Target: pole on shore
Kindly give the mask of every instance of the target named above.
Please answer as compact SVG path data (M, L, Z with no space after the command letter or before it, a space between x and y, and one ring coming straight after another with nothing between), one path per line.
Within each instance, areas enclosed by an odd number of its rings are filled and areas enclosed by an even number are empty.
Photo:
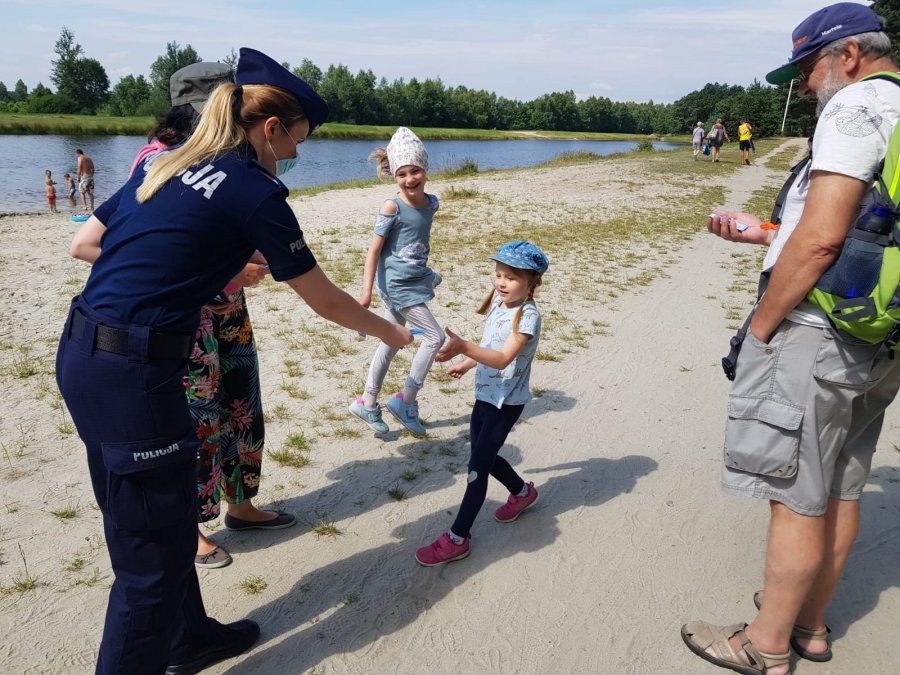
M794 79L790 80L789 90L786 102L781 129L781 135L784 136L784 131L789 103L792 91Z

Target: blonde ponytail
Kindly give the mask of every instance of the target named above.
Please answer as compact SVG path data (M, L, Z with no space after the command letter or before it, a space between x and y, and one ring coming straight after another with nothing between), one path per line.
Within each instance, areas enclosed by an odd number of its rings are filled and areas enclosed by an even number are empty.
M368 157L368 161L376 161L376 176L380 179L392 175L386 148L376 148Z
M287 129L306 116L302 107L293 94L281 88L267 85L248 85L240 86L225 82L216 88L208 100L195 130L183 145L154 159L141 186L137 190L136 196L139 203L147 202L171 179L191 167L232 151L249 143L249 131L257 123L270 117L278 117Z

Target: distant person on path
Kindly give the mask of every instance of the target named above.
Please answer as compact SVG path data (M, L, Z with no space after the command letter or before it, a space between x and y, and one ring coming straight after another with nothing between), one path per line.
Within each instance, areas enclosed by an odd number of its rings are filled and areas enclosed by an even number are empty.
M407 127L399 127L385 148L374 151L369 158L377 160L377 176L393 175L399 189L396 196L384 202L376 217L374 233L366 258L360 304L368 309L372 299L373 284L377 289L384 306L384 318L404 327L408 322L422 331L420 345L414 357L402 391L394 394L384 407L414 436L425 436L426 430L419 419L417 397L433 364L435 356L444 342L444 333L426 303L434 298L434 288L442 279L428 265L432 220L439 206L437 197L425 192L429 157L422 141ZM370 365L363 395L350 404L349 411L361 419L377 434L389 431L377 400L389 367L397 351L386 344L380 343Z
M792 33L793 52L789 63L767 75L767 82L778 85L799 78L799 95L815 94L819 112L810 159L800 167L783 200L778 230L765 227L751 214L720 210L708 220L709 231L727 240L769 245L763 268L770 273L768 285L752 318L736 362L728 406L721 485L725 493L769 500L770 516L763 590L753 595L760 612L752 622L720 627L696 620L682 626L682 638L691 650L705 660L737 672L785 675L790 669L791 648L801 658L822 662L833 658L825 615L854 544L860 524L860 499L870 471L885 412L900 387L900 362L884 345L861 342L836 329L819 308L806 300L808 293L837 258L862 208L872 203L871 187L885 157L900 111L900 89L894 81L861 78L883 71L897 71L883 20L865 5L847 2L822 8L803 21ZM746 531L746 524L733 524L733 536L766 542L764 534ZM730 579L750 597L753 589L744 570ZM712 592L701 567L697 582L705 598Z
M77 171L76 178L77 180L83 208L88 210L88 205L86 199L87 194L90 198L90 211L93 212L94 208L94 178L95 168L93 160L84 153L81 149L76 149L77 163Z
M75 180L72 178L70 173L65 173L64 178L66 182L66 193L71 207L75 208L77 206L75 197L76 195L77 189Z
M698 121L692 133L692 149L694 162L698 160L698 156L701 152L704 141L706 137L702 121Z
M710 162L719 162L719 151L725 141L730 141L730 138L724 125L721 118L717 118L715 123L708 133L711 149L711 153Z
M741 160L743 165L750 165L751 163L749 155L752 147L752 126L746 119L742 119L738 128L739 142L739 147L741 154Z
M534 301L534 294L549 265L546 255L532 243L520 240L504 243L490 259L495 261L493 288L478 312L487 315L483 337L479 345L463 340L447 328L448 339L436 358L443 363L461 354L467 358L447 368L449 376L459 378L476 366L475 402L470 419L470 451L468 481L462 502L453 525L430 545L420 548L415 555L416 561L422 566L435 566L467 557L470 552L470 530L486 498L489 476L495 477L510 492L507 502L494 512L495 519L503 524L515 521L522 512L538 501L538 494L532 482L526 483L499 453L525 405L532 397L530 386L531 364L538 347L541 328L541 316Z
M56 203L57 197L55 187L55 183L52 179L51 171L49 169L45 171L45 192L48 203L49 213L57 213L57 207Z

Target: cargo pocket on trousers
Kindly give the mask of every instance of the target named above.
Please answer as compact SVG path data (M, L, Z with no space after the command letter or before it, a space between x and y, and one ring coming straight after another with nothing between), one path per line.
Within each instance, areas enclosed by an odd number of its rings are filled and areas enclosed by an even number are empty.
M726 466L743 472L780 478L792 478L797 472L800 435L804 409L791 403L769 399L732 396L728 404L728 421L726 428L724 459Z
M107 513L118 528L129 530L152 530L169 527L185 518L196 519L197 474L196 469L197 438L193 434L169 445L159 441L101 443L104 464L108 470L107 499Z

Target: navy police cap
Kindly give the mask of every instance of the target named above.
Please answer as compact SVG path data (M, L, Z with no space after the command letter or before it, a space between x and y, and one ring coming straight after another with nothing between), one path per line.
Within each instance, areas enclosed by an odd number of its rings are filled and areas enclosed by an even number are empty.
M302 105L310 126L309 136L326 120L329 112L326 102L303 80L263 53L251 48L242 47L239 51L239 57L235 77L235 85L271 85L287 90L295 96Z

